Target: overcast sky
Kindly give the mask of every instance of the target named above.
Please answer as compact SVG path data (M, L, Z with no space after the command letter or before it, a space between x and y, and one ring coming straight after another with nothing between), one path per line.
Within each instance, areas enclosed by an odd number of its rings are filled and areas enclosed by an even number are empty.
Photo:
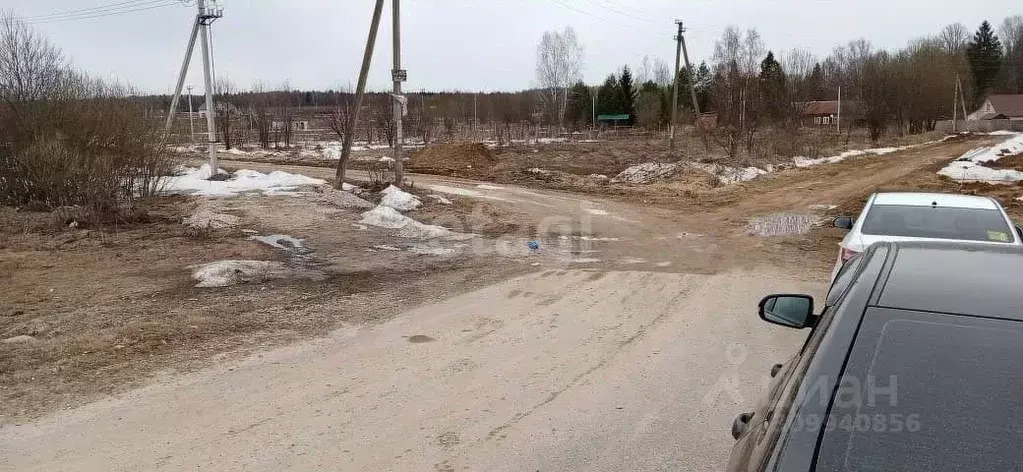
M710 58L714 42L727 25L758 29L768 49L779 51L802 46L823 57L836 45L863 36L877 47L898 48L913 38L938 32L945 23L962 22L972 31L986 18L997 27L1005 16L1023 13L1021 0L607 0L404 0L402 8L403 65L408 71L408 90L521 90L534 84L535 47L544 31L573 26L585 48L585 81L596 84L622 64L638 65L645 55L674 63L674 18L686 21L690 56L695 63ZM249 89L257 80L273 85L287 81L293 89L334 89L356 82L374 0L219 0L225 15L213 26L217 77L227 77L240 88ZM29 20L72 58L75 64L97 76L119 80L149 92L170 93L182 58L195 7L178 0L3 0L3 4ZM390 4L387 0L369 82L371 89L387 88L392 58ZM120 4L93 12L101 15L120 9L159 7L123 14L68 21L41 21L48 14ZM201 89L202 79L198 45L187 82Z

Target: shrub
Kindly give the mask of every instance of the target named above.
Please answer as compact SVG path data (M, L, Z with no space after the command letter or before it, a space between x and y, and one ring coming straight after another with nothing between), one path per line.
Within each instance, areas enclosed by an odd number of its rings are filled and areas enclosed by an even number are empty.
M83 206L95 215L117 216L131 210L139 198L153 195L159 188L161 176L169 173L169 160L159 141L159 124L145 116L143 107L134 101L129 88L92 79L72 68L59 49L7 13L0 21L0 140L0 204L50 209L68 206Z

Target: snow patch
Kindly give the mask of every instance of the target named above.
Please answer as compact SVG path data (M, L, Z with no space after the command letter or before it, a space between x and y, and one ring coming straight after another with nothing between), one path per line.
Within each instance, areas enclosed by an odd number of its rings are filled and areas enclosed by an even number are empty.
M621 172L611 179L611 182L618 183L632 183L637 184L648 183L660 178L666 177L676 172L678 168L678 164L672 163L660 163L648 162L629 167Z
M383 195L379 205L392 208L398 211L404 212L414 210L420 207L422 204L418 197L410 193L404 191L394 185L390 185L380 193Z
M1010 183L1023 180L1023 172L1011 169L995 169L984 166L983 164L996 161L1007 156L1023 153L1023 134L1013 134L1010 138L994 146L974 149L969 151L937 172L937 173L957 180L974 181L983 181L991 183Z
M209 164L204 164L199 168L181 168L182 174L168 177L164 187L165 193L231 197L246 192L259 191L271 196L274 192L293 190L297 187L311 185L325 185L326 181L280 171L276 171L266 174L255 171L243 169L237 171L227 180L214 181L208 180L212 174ZM218 170L218 174L227 174L222 170Z
M605 216L609 214L607 211L600 209L585 209L586 212L592 215Z
M380 205L373 209L363 213L359 223L367 225L390 229L398 229L398 236L410 238L432 238L457 236L457 234L445 228L434 225L427 225L403 215L391 207Z
M401 249L397 247L388 245L377 245L372 247L375 249L387 251L400 251Z
M503 190L504 188L502 187L484 184L481 184L476 186L477 188L485 190Z
M259 282L273 278L283 278L287 272L284 268L283 263L276 261L237 260L222 260L204 264L186 267L193 270L192 277L197 282L196 287L206 288L213 287L223 287L242 283Z
M906 150L931 143L921 143L923 144L894 147L887 147L845 151L839 155L819 158L810 158L799 156L793 158L793 162L796 167L803 168L823 164L838 163L850 158L872 155L879 156Z
M287 250L302 249L303 245L302 240L288 235L282 235L257 236L251 236L249 239L258 241L276 248Z
M428 196L433 199L437 202L437 203L445 205L450 205L454 203L450 200L440 195L433 194Z

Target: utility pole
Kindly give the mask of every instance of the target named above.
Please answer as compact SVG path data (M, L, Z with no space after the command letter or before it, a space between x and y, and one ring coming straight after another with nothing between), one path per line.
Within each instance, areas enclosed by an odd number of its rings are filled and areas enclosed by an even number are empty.
M676 57L673 81L673 92L670 129L670 138L669 149L673 152L675 148L677 121L678 93L680 65L683 34L685 30L681 20L674 20L678 28L678 32L675 38L676 42Z
M195 142L195 135L193 114L192 95L192 91L193 87L190 85L187 87L189 95L188 97L189 111L189 115L190 131L191 141L194 146Z
M354 107L347 120L342 152L336 172L334 187L338 189L342 188L348 160L350 156L354 132L356 128L364 94L369 70L383 6L384 0L377 0L375 6L368 36L356 92ZM401 169L401 160L396 158L396 169Z
M181 92L187 73L200 23L199 16L197 16L193 24L189 41L186 47L185 56L179 74L171 104L167 117L163 139L163 143L166 143L172 128L174 118L176 113Z
M695 77L692 66L689 60L685 39L682 33L686 31L682 26L681 22L679 22L680 31L679 36L679 40L683 54L683 57L686 65L687 73L689 77L690 92L696 119L698 124L701 113L695 90L696 85L695 82Z
M839 135L841 132L841 108L842 100L841 89L841 85L839 85L838 90L838 103L837 107L836 126L836 130Z
M959 91L959 95L960 103L962 108L962 112L963 120L966 121L968 116L965 105L965 95L961 83L961 79L957 76L957 84Z
M211 170L211 176L216 176L219 168L216 146L215 109L213 98L213 89L210 54L209 33L209 25L214 21L222 16L222 9L206 9L206 0L198 0L198 22L202 30L201 35L201 42L203 57L204 79L206 102L206 112L208 132L208 147L209 163Z
M393 0L392 6L393 34L393 67L392 72L394 103L393 102L395 129L394 156L395 162L395 185L401 185L404 172L402 159L403 141L403 132L402 121L405 104L401 83L407 79L406 71L401 69L400 17L400 0Z
M956 76L956 82L954 85L953 110L952 129L953 133L957 133L957 121L958 117L957 115L958 107L959 79L958 80L958 73Z
M215 112L213 104L210 72L208 36L208 25L222 16L222 10L218 7L206 9L206 0L197 0L198 12L192 27L191 33L176 85L174 94L168 114L163 140L165 144L171 130L183 86L188 70L197 37L202 33L202 44L206 95L207 121L209 136L208 144L209 162L212 171L211 176L215 176L219 165L214 144L216 140L215 127L213 113ZM191 87L189 87L190 119L194 141L194 126L191 121Z

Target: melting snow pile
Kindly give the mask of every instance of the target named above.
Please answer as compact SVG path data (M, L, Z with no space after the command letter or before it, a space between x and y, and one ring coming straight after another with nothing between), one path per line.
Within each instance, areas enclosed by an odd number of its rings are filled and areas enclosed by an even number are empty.
M186 267L193 270L192 278L197 281L196 287L223 287L243 283L260 282L268 279L285 277L287 272L281 262L273 261L239 260L222 260L204 264Z
M982 165L989 162L993 162L1008 156L1023 153L1023 134L1015 134L1005 141L995 146L971 150L939 171L938 173L956 180L977 181L984 181L992 183L1009 183L1023 180L1023 172L1011 169L995 169Z
M258 241L279 249L290 250L302 249L303 245L302 240L288 235L279 235L257 236L251 236L249 239Z
M657 163L650 162L632 166L626 169L610 180L615 183L630 183L639 184L648 183L656 179L669 176L677 171L678 165L674 163Z
M867 155L880 156L909 149L917 146L904 146L900 147L894 147L876 148L860 150L852 150L846 151L836 156L817 158L809 158L798 156L793 158L794 166L802 168L822 164L828 164L841 162L849 158L865 156Z
M327 184L324 180L278 171L267 174L245 169L236 171L228 180L210 181L211 169L207 163L199 168L183 168L181 174L168 177L163 190L168 193L174 193L209 196L233 196L246 192L259 191L268 195L293 190L299 186L318 185ZM227 174L222 170L218 170L218 174Z
M422 204L418 197L407 192L402 191L400 188L390 185L381 192L383 196L380 202L380 206L388 207L401 212L411 211L419 208Z
M402 237L415 238L432 238L452 236L456 234L443 227L432 225L427 225L403 215L393 208L381 204L373 209L363 213L359 223L378 227L399 230L398 235Z
M755 167L750 167L738 168L712 163L690 163L686 166L701 170L715 175L722 184L727 185L748 181L769 173L772 169L767 170Z

